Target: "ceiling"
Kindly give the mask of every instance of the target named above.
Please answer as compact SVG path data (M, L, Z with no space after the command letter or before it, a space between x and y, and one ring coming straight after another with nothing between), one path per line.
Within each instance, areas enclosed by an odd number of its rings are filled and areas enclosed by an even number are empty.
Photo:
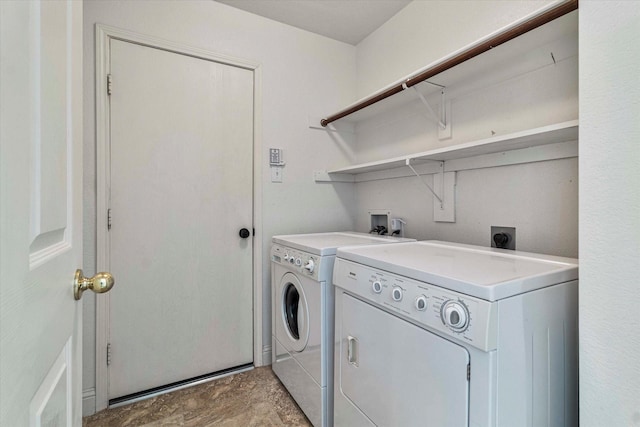
M356 45L388 20L408 4L412 0L215 0L221 3L243 10L337 40L350 44Z

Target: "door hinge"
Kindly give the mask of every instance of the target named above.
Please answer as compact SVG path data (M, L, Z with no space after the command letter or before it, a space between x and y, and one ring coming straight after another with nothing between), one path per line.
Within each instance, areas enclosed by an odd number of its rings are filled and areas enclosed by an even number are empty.
M107 344L106 355L106 362L107 366L111 364L111 344L109 343Z
M112 94L112 76L113 75L109 74L107 76L107 94L110 95Z
M109 208L107 212L107 224L108 230L110 230L112 225L111 213L111 209Z
M470 378L470 364L468 364L467 367L467 379L469 382Z

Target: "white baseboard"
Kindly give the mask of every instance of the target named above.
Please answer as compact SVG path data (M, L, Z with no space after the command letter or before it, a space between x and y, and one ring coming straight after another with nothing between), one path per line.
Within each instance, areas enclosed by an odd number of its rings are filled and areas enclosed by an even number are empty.
M87 389L82 391L82 416L84 417L89 416L95 414L96 410L96 401L95 388Z

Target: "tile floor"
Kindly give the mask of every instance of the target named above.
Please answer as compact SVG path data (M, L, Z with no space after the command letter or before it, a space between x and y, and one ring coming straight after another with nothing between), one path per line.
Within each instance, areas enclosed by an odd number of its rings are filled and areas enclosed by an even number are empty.
M297 426L312 427L309 422L274 374L269 366L258 368L188 388L169 393L117 408L104 410L94 415L83 419L83 427L158 426L166 427L173 426L205 427L212 426Z

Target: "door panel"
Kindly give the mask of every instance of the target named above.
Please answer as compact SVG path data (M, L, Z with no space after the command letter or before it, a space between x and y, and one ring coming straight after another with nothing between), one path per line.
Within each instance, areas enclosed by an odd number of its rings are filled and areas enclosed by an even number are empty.
M111 364L109 368L109 399L253 362L252 269L252 238L241 239L238 230L252 227L253 73L249 70L117 40L110 40L110 62L113 90L110 97L111 137L110 197L111 219L109 258L111 271L118 279L118 286L112 291L110 303Z
M81 303L74 300L72 285L75 270L81 267L82 253L82 140L82 3L73 1L22 2L2 1L0 5L0 88L0 128L2 144L0 150L0 229L0 426L35 425L71 426L81 424Z
M346 294L342 293L341 323L339 327L339 361L335 364L339 371L339 391L378 426L393 426L462 427L468 424L468 392L467 369L469 355L465 348L444 339Z

